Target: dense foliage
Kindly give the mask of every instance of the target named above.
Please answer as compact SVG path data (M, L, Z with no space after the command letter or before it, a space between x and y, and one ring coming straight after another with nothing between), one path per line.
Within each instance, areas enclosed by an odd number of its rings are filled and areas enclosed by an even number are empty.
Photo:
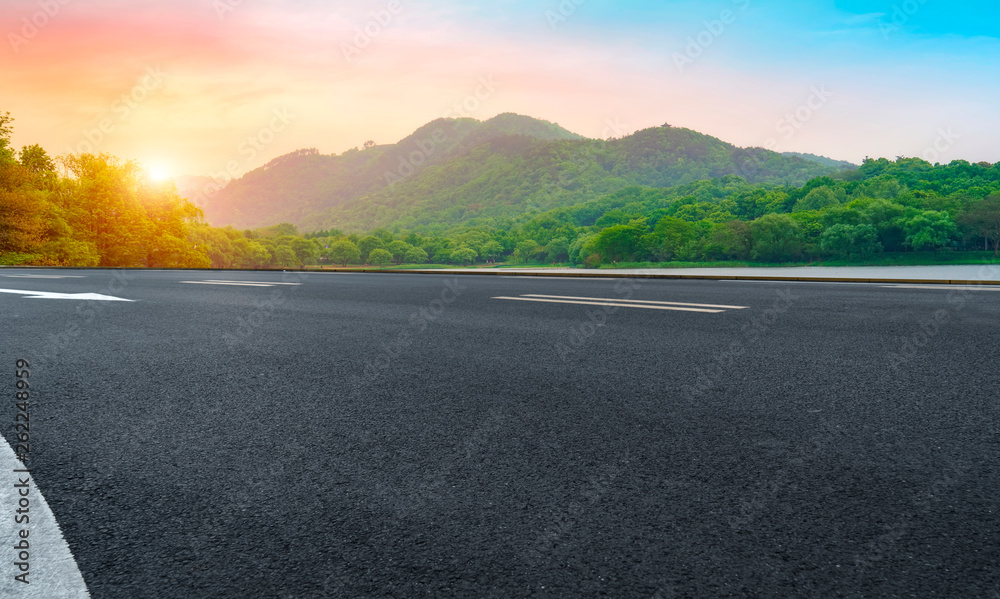
M410 249L422 250L436 264L466 264L502 261L586 264L592 266L620 262L721 261L730 260L771 263L833 259L849 261L871 260L887 252L925 252L929 255L968 250L987 250L1000 254L1000 164L957 162L935 166L917 158L867 160L856 170L816 178L801 186L748 183L738 176L729 176L667 188L630 186L596 200L545 211L531 210L514 218L490 219L480 224L442 223L407 230L398 224L363 234L346 235L337 229L310 234L324 246L350 244L358 252L342 263L367 262L373 249L387 248L397 263L424 263L407 255Z
M201 211L189 201L180 197L172 184L152 184L135 162L123 162L111 156L86 154L64 156L54 162L39 145L26 146L16 153L10 144L12 118L6 113L0 115L0 264L17 265L190 268L195 267L296 267L319 258L317 244L294 234L294 228L276 227L258 232L245 232L210 227L203 222Z
M137 164L102 155L68 155L53 161L37 144L16 152L10 146L11 118L0 114L0 264L149 267L286 268L318 264L389 264L566 263L594 266L613 263L732 260L767 263L834 259L856 261L876 259L886 252L941 254L982 249L1000 255L1000 164L957 162L936 166L916 158L866 160L860 167L812 178L803 184L768 180L776 165L773 153L748 153L740 164L743 174L714 177L711 151L701 166L690 166L689 175L707 178L669 186L670 170L656 167L655 151L636 153L636 144L629 145L629 169L647 168L661 186L626 185L620 177L615 188L594 199L574 201L572 195L540 203L495 203L508 209L491 213L483 207L474 219L459 212L438 220L417 220L414 211L366 231L329 228L302 235L294 222L243 231L207 226L199 209L178 194L173 184L151 184ZM529 193L544 181L523 181L514 174L522 153L514 152L491 166L497 174L510 166L511 174L477 183L506 198ZM435 192L436 181L456 165L442 165L421 177L427 215L470 210L448 205ZM543 166L562 149L599 147L570 139L545 142ZM650 139L666 136L700 143L710 138L666 127L649 131ZM489 162L497 147L495 139L468 156ZM315 152L304 151L283 159L303 164L318 157ZM516 135L503 142L532 146L539 141ZM597 161L578 168L615 173ZM662 149L662 139L648 146ZM566 134L548 128L553 137ZM550 173L566 173L550 165Z

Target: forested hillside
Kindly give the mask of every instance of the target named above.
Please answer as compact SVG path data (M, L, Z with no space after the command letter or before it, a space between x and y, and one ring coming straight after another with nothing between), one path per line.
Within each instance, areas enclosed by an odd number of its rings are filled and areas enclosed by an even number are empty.
M957 162L937 166L916 158L866 160L859 168L813 178L802 184L774 180L783 159L774 154L750 151L740 165L743 176L730 174L668 186L627 185L627 176L606 178L608 192L592 199L562 203L556 198L493 204L511 211L491 213L484 206L477 215L422 221L397 217L390 226L354 231L332 228L302 234L293 222L242 230L206 225L200 210L178 194L173 184L151 183L137 164L104 155L78 154L53 159L38 145L10 148L11 118L0 114L0 264L99 266L257 268L331 264L398 264L555 263L599 266L604 264L738 261L762 263L842 261L869 262L891 254L922 260L987 260L1000 253L1000 164ZM467 154L464 161L429 167L419 179L427 198L437 198L435 182L461 165L474 172L478 156L498 177L477 183L485 188L518 182L525 194L565 168L556 163L560 151L600 147L586 140L563 140L552 143L521 135L487 140ZM601 142L604 148L617 146L626 160L597 168L614 176L617 167L631 172L643 171L663 184L674 174L656 167L662 138L670 138L678 156L705 150L697 171L706 177L726 163L726 149L684 129L656 128L624 140ZM549 164L534 182L499 174L534 155L524 149L536 148ZM303 152L281 159L305 168L321 158L314 152ZM353 153L360 163L383 155L371 148ZM427 219L445 205L425 201ZM506 147L510 153L506 161L493 158ZM458 126L478 126L471 120Z
M320 213L381 189L393 189L413 176L492 140L512 136L529 136L534 139L551 141L577 139L581 137L551 123L512 114L503 114L483 123L472 119L440 119L427 124L396 144L382 145L369 142L361 149L353 149L339 155L324 155L313 149L300 150L280 157L232 182L204 204L207 221L217 224L244 227L265 226L283 222L305 225L318 220Z
M737 173L753 183L801 184L814 177L840 171L834 167L757 148L741 149L712 137L668 125L644 130L623 138L604 141L585 139L548 122L506 113L482 123L471 119L442 119L428 124L395 145L370 145L335 156L320 155L316 150L303 150L283 156L231 183L204 208L208 222L248 227L290 222L306 230L335 228L357 231L386 226L419 227L445 222L475 224L489 218L512 217L531 208L569 206L600 197L630 185L665 187Z

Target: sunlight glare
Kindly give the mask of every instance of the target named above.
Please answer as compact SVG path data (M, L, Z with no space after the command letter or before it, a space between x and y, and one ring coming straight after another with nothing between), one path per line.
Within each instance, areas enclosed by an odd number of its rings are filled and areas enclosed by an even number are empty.
M148 176L153 182L160 183L165 181L171 178L169 171L162 163L155 163L148 166L147 171Z

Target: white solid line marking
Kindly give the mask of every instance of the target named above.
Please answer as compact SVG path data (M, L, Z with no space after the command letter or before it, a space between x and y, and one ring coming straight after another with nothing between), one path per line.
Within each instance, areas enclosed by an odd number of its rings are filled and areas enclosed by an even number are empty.
M735 309L746 309L749 307L743 306L717 305L673 302L665 301L632 300L608 298L574 297L570 296L559 296L532 294L526 294L522 297L529 297L562 299L600 301L602 302L607 301L627 303L684 306L708 308Z
M225 282L201 281L179 281L183 284L200 284L211 285L234 286L266 287L272 287L273 285L269 284L247 283Z
M131 302L136 301L94 293L77 293L73 294L20 290L4 289L0 289L0 293L10 293L31 296L23 299L64 299L75 300L98 301L118 301Z
M15 599L85 599L91 597L71 551L62 534L57 521L34 479L30 474L16 471L25 469L6 440L0 438L0 503L3 507L3 540L0 544L0 562L3 572L0 582L0 597ZM16 546L20 541L20 530L28 530L29 574L27 578L29 585L16 581L13 576L23 573L14 562L24 562L19 558L20 550ZM27 489L31 521L16 523L15 518L15 509L25 497L20 494L21 489ZM18 486L26 482L28 487Z
M635 308L664 310L709 313L720 313L725 310L719 310L660 305L637 304L627 303L616 303L596 301L585 301L545 299L530 297L511 297L499 296L491 299L511 300L548 303L570 304Z
M912 289L945 290L965 290L988 291L1000 291L1000 287L992 286L963 286L941 285L882 285L883 288Z

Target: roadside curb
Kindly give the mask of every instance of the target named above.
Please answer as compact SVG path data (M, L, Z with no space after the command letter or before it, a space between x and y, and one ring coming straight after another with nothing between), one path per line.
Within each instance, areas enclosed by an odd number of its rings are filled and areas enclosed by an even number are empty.
M499 276L580 278L629 278L683 280L749 281L798 282L878 283L897 284L976 285L1000 285L1000 281L978 280L910 279L816 277L795 277L736 275L712 275L620 273L612 271L605 273L586 272L582 273L560 272L542 272L538 271L526 272L495 270L393 270L371 269L324 269L320 271L307 271L314 272L357 273L366 274L396 274L476 275Z
M220 273L229 272L285 272L308 273L399 274L436 275L444 276L461 275L578 278L627 278L684 280L791 282L818 282L944 285L969 285L1000 286L1000 280L897 279L887 278L793 277L788 276L679 274L620 272L612 270L605 272L568 272L524 271L496 269L477 269L459 270L437 269L363 269L341 268L307 269L282 269L278 268L260 269L207 269L203 268L179 269L133 267L71 267L49 266L0 266L0 270L42 269L63 270L120 270L157 272L172 271Z

